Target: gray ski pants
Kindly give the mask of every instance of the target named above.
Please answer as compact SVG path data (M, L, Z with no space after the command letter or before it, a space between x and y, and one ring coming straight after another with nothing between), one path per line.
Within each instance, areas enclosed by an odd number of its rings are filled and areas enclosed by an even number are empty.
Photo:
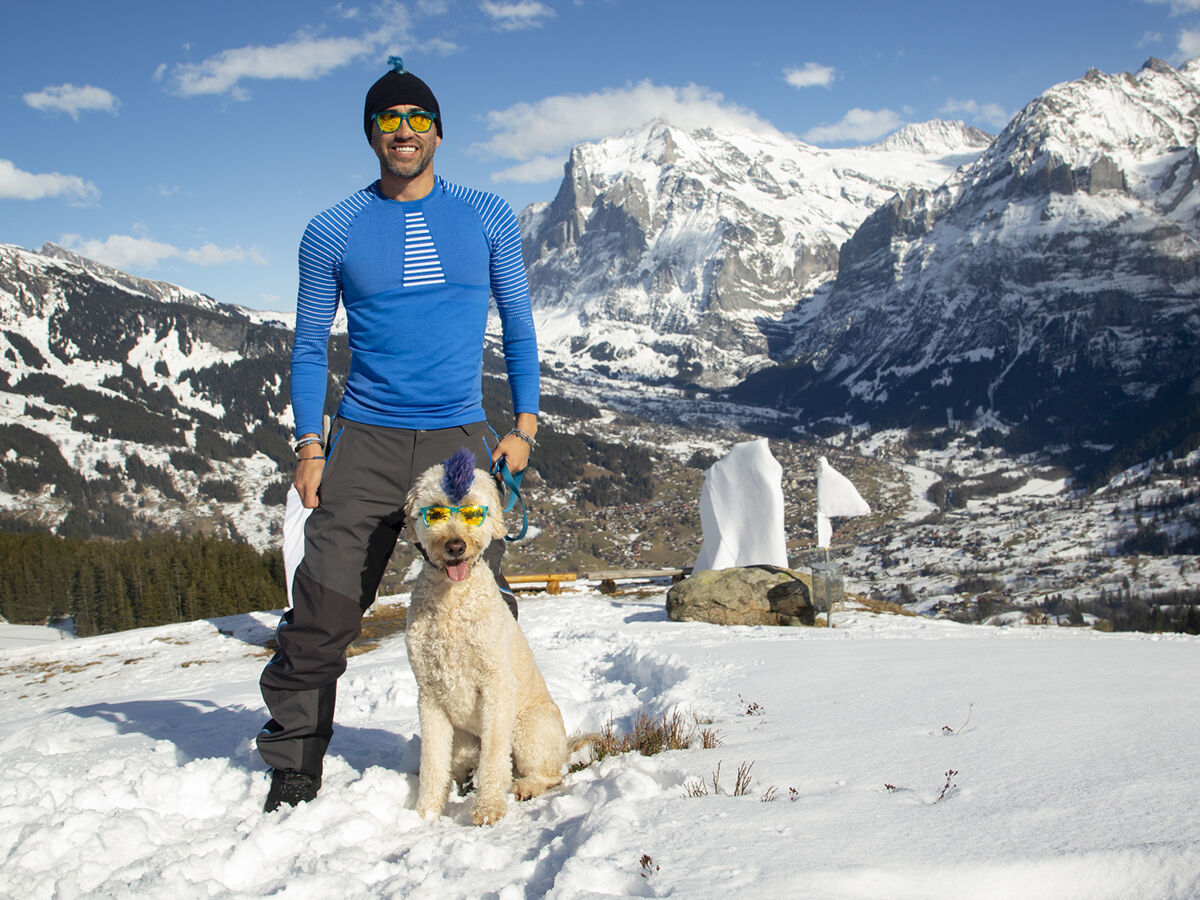
M478 468L490 468L486 422L438 430L405 430L335 419L319 494L320 503L305 523L304 555L292 583L292 607L283 614L277 633L278 649L260 677L260 689L272 717L257 737L258 750L268 766L321 776L324 754L332 736L337 680L346 669L346 648L360 634L362 617L373 601L403 524L403 501L412 482L424 470L441 462L463 446L475 452ZM517 604L499 570L505 542L492 541L485 556L515 616Z

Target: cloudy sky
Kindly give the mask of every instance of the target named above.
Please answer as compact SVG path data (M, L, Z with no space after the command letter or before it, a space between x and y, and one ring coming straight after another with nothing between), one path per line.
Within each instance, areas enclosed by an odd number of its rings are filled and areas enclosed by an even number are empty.
M50 240L137 274L167 280L254 308L290 309L294 305L296 244L309 217L377 178L377 166L360 127L364 94L394 53L431 85L442 107L445 135L435 168L448 179L499 193L517 209L554 196L571 145L615 135L660 116L684 126L727 124L776 130L821 147L871 143L908 122L955 117L995 133L1024 105L1052 84L1080 77L1091 66L1110 72L1136 70L1149 55L1177 63L1200 54L1200 0L1014 0L993 4L876 0L820 4L789 0L381 0L263 0L185 4L132 0L92 2L9 3L0 40L0 241L33 249Z

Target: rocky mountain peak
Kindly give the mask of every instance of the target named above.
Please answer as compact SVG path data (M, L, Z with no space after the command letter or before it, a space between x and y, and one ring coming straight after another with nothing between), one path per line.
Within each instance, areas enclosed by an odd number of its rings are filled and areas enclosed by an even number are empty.
M839 249L867 215L899 192L939 185L959 162L979 154L987 137L957 122L912 126L890 146L822 150L775 131L706 127L689 130L659 120L620 136L574 147L555 201L528 209L522 216L525 252L545 355L623 377L680 380L711 387L727 384L769 361L770 323L837 271Z
M911 152L935 158L953 157L968 154L976 155L990 145L995 136L957 120L932 120L927 122L906 125L885 139L868 148L888 152Z
M1028 430L1041 442L1115 444L1138 422L1180 415L1200 361L1200 157L1197 152L1200 67L1193 63L1178 69L1152 64L1133 74L1090 73L1079 80L1052 87L1025 107L980 157L936 189L898 195L872 213L843 248L836 282L784 321L793 338L789 367L738 396L815 415L851 413L870 421L1003 421Z

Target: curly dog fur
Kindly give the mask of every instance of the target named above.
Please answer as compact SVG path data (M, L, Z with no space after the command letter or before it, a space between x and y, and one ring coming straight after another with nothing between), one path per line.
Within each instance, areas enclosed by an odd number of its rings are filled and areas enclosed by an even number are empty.
M550 696L525 637L501 596L493 574L481 555L491 540L503 539L502 502L492 476L478 468L466 496L449 498L442 464L425 471L414 484L404 505L406 537L423 548L426 561L413 589L406 634L408 656L417 681L421 747L417 811L427 819L441 815L453 780L462 783L473 769L476 794L471 817L476 825L493 824L503 817L510 790L519 800L537 796L561 782L570 751L560 710ZM489 507L483 525L469 526L457 516L429 526L419 512L426 506L464 506L477 504Z

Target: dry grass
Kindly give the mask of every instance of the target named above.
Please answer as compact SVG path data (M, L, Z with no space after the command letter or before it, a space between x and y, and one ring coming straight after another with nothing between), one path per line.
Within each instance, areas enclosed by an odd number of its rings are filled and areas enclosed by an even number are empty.
M721 791L720 785L721 763L719 761L711 777L711 790L708 783L698 778L689 778L683 785L683 796L689 798L697 798L711 795L719 795ZM754 765L754 761L748 762L744 761L739 765L735 778L735 783L732 793L734 797L749 795L752 782L751 772ZM775 788L771 786L759 800L769 802L775 798Z
M396 604L374 606L363 619L360 635L347 649L346 656L350 657L366 653L377 648L383 640L405 630L407 617L407 607Z
M0 676L13 675L19 677L27 677L32 676L33 680L26 682L27 686L45 683L55 676L75 673L100 664L101 660L93 660L81 663L51 662L38 662L7 667L0 670Z
M619 734L611 717L601 732L591 744L591 758L586 762L574 764L570 771L578 771L609 756L632 752L645 756L651 756L670 750L689 749L695 741L703 749L710 749L720 745L721 740L718 732L694 716L690 719L678 710L656 717L642 709L633 718L631 731Z
M856 595L846 594L846 600L861 606L871 612L914 617L918 614L894 603L876 600L863 595Z

